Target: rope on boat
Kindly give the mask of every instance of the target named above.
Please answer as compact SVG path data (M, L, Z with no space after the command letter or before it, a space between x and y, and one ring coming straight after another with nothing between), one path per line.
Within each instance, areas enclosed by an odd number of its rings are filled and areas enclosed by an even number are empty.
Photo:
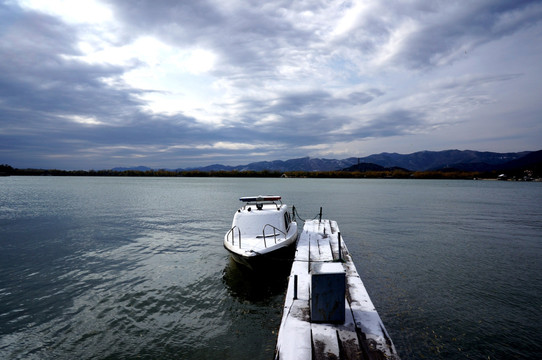
M319 263L319 262L323 263L332 262L342 262L344 261L340 258L337 260L298 260L295 259L295 254L293 258L285 257L274 257L268 255L266 259L276 262L291 262L295 261L306 262ZM292 215L293 221L296 221L296 216L305 223L307 220L300 217L296 207L292 205ZM319 213L314 216L311 220L314 220L318 218L322 219L322 209L321 207ZM251 249L252 252L262 256L263 254ZM298 242L299 238L296 241L296 247ZM341 250L339 246L339 253ZM339 235L340 237L340 232ZM339 243L340 245L340 240Z
M303 221L304 222L308 221L307 220L302 218L299 214L296 207L294 205L292 208L292 214L295 221L296 217ZM317 219L320 215L321 217L321 213L319 213L315 215L311 220Z
M293 258L285 257L287 258L282 257L278 257L268 256L267 259L276 262L293 262L295 259L295 255ZM292 215L293 221L296 221L296 217L300 219L301 221L306 222L307 220L302 218L299 214L296 207L292 205ZM314 220L322 216L322 208L320 208L320 212L315 215L311 220ZM308 262L334 262L327 260L323 261L305 260L299 260L297 261ZM261 256L264 255L254 250L251 250L251 252L255 253ZM299 241L299 237L296 241L296 246L297 244L298 239Z

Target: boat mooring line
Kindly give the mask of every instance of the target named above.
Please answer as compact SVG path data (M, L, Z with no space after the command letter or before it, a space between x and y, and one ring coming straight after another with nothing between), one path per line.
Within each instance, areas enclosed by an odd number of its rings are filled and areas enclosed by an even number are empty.
M302 219L304 218L300 217L296 207L294 206L292 207L292 211L294 218L297 214L297 218L298 218L304 222L309 221L311 220ZM319 214L316 214L314 218L310 219L313 220L319 217L320 216L320 212Z

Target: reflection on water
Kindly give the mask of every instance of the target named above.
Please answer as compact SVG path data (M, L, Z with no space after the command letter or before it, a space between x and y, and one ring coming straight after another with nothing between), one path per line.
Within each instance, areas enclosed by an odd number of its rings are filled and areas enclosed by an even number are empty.
M229 256L229 260L223 272L223 281L227 288L230 295L242 302L250 302L254 303L264 301L276 295L284 294L287 286L292 261L275 262L272 266L265 269L253 270L237 263Z

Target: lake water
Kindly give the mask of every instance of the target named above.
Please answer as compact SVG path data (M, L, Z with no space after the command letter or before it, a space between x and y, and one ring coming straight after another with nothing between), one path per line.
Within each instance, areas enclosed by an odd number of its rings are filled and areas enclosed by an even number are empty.
M360 275L402 359L542 359L542 183L496 182L491 181L306 179L58 177L0 177L0 359L124 359L128 358L193 359L273 359L287 277L277 269L277 278L258 279L236 267L221 244L242 195L281 194L286 203L295 205L301 218L313 218L323 206L323 217L337 221Z

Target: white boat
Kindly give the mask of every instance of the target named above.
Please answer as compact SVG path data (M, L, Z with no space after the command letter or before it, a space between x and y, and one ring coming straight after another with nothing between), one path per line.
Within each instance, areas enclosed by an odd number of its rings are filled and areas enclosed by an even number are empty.
M287 258L292 258L298 236L297 225L295 217L291 215L286 204L282 203L280 196L261 196L243 197L239 199L245 204L238 209L234 216L231 229L226 234L224 238L224 246L230 253L235 261L252 269L264 267L270 262Z

